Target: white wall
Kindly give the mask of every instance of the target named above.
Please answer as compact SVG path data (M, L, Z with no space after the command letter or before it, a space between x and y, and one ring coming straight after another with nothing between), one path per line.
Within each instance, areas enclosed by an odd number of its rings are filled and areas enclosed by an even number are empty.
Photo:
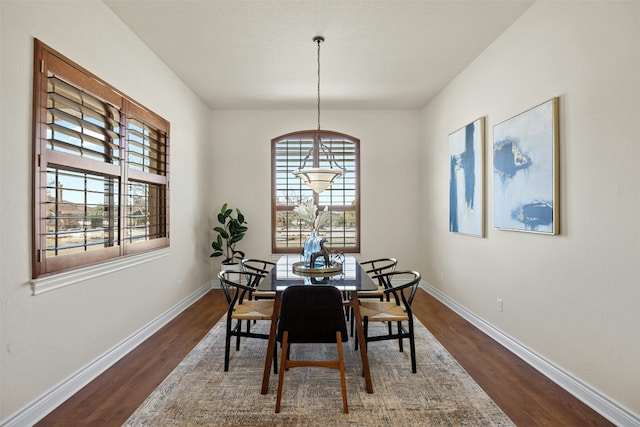
M4 419L65 379L207 283L210 278L211 262L208 256L208 215L206 201L211 194L208 177L208 129L209 111L153 53L100 1L33 2L1 0L0 4L1 52L0 189L1 210L0 231L0 306L1 310L0 369L0 420ZM171 248L168 256L160 260L36 296L31 296L30 281L31 238L32 88L33 36L41 40L171 122Z
M640 2L552 2L544 1L536 3L423 110L424 149L422 182L435 184L424 188L422 207L425 217L422 240L425 250L423 273L427 281L471 311L621 405L640 415L640 221L640 146L637 122L640 115ZM560 97L560 236L500 231L492 228L492 126L556 96ZM484 239L448 233L448 134L482 116L487 117L486 208L488 231ZM504 299L504 312L496 310L496 298Z
M423 185L419 178L419 112L379 111L363 112L322 110L322 128L345 133L360 139L361 167L361 225L362 229L361 252L363 259L384 256L395 256L400 260L399 267L417 269L420 259L418 230L419 226L418 202ZM269 257L271 253L270 227L271 155L271 139L295 131L315 128L316 111L213 111L212 116L212 139L216 148L211 158L214 186L210 203L212 229L216 221L214 215L224 201L241 209L247 218L249 230L245 239L237 246L250 257Z

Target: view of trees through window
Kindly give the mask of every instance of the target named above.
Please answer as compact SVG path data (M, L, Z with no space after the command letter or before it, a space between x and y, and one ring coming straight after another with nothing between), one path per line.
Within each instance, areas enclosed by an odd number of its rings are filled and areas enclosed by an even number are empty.
M296 253L300 251L306 238L311 231L314 218L303 209L296 210L299 206L316 207L323 220L323 224L319 229L319 235L327 239L329 248L346 252L360 252L359 215L359 140L350 136L330 131L306 131L285 135L272 140L272 249L274 253ZM293 175L292 171L299 168L304 162L307 155L307 166L329 167L330 160L320 145L319 140L327 148L336 164L347 171L345 175L337 179L331 187L319 194L315 193L299 178Z

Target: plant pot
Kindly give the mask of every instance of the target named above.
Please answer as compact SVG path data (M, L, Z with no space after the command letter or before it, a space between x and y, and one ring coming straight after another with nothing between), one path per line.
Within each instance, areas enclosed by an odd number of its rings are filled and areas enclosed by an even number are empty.
M220 264L220 271L228 270L235 271L242 271L242 267L240 262L233 263L224 263L224 262Z

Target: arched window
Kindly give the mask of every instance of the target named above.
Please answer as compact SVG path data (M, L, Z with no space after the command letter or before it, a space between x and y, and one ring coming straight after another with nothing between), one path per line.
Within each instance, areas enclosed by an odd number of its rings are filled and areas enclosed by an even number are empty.
M360 253L360 180L359 139L338 132L322 130L310 130L291 133L272 139L272 253L299 253L302 249L304 241L311 231L311 222L300 217L294 209L301 204L314 204L321 210L327 209L331 219L319 231L320 236L326 238L331 249L351 253ZM315 193L299 178L293 175L292 171L299 168L308 154L307 165L330 167L329 161L321 149L319 142L320 138L323 145L328 148L339 166L347 172L335 181L331 187L319 194Z

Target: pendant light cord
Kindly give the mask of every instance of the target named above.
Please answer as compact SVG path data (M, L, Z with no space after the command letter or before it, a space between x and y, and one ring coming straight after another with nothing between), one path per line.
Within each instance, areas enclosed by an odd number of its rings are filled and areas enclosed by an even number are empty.
M324 37L320 36L316 36L313 40L317 42L317 99L317 114L318 118L317 123L317 130L320 131L320 43L324 41Z
M329 166L329 168L333 169L333 162L339 170L340 168L330 150L325 147L320 136L320 129L321 131L320 122L320 43L324 41L324 37L320 36L313 37L313 41L317 42L317 99L317 118L318 116L317 125L317 137L320 150L322 151L327 158ZM309 153L305 159L305 163L306 165L306 160L309 156Z

